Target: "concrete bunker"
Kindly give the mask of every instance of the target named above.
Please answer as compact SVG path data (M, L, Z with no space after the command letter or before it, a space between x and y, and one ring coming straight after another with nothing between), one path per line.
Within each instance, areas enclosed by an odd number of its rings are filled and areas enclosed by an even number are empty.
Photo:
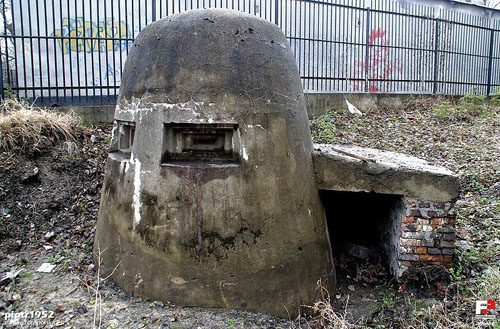
M254 16L227 10L193 10L151 23L139 34L127 58L115 113L115 122L102 193L94 247L94 257L104 275L108 275L126 291L155 300L167 300L179 305L236 308L265 312L284 317L296 316L302 305L311 305L318 296L317 282L320 278L327 289L334 291L335 279L329 233L337 237L337 222L325 220L325 210L318 191L337 191L328 202L323 199L330 217L335 219L329 201L355 203L360 196L345 192L370 192L401 196L398 203L390 197L385 206L391 220L382 223L379 231L392 231L379 245L389 250L388 261L396 278L410 267L424 263L450 264L454 237L454 219L451 208L458 192L457 176L445 169L393 153L345 146L313 145L305 107L302 86L293 54L285 37L277 26Z
M301 83L293 54L283 33L273 24L250 15L228 10L194 10L166 18L148 25L137 38L127 58L115 113L115 124L103 188L94 248L95 254L101 252L101 270L125 290L147 298L170 301L178 305L237 308L266 312L285 317L296 315L303 304L311 304L317 297L317 282L320 278L329 290L333 290L335 277L323 208L317 191L311 155L313 148Z

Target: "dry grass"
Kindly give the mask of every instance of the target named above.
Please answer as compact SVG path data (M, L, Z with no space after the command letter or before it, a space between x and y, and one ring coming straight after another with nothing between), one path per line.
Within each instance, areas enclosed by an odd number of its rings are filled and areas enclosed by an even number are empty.
M335 312L332 306L329 297L327 299L321 300L315 302L313 307L313 311L315 314L319 314L316 320L316 324L321 328L330 329L344 329L367 328L359 323L351 323L346 319L347 315L347 311L345 310L341 313Z
M440 302L430 307L421 307L416 300L408 302L404 311L406 316L401 316L403 328L465 328L500 328L500 321L481 320L474 318L475 301L489 299L496 301L500 300L500 268L496 267L491 267L488 273L486 273L477 278L460 281L450 285L450 290L454 290L452 299L454 306L450 309L446 309Z
M334 311L331 305L330 301L330 297L329 293L327 289L323 287L321 280L319 280L316 289L320 291L321 299L315 302L312 308L314 314L318 315L316 320L320 326L330 328L349 329L355 327L346 320L346 316L347 312L346 309L343 314L339 314Z
M498 304L500 301L500 267L490 267L488 273L484 274L480 279L477 284L478 290L477 288L478 293L474 296L478 299L482 298L491 299L495 300Z
M78 127L78 119L76 115L72 113L61 113L39 108L32 104L14 99L6 99L0 105L0 149L9 152L15 152L19 151L24 152L36 152L61 140L74 140Z
M347 309L342 311L336 310L330 303L330 299L327 291L319 285L324 292L321 298L310 307L315 315L311 320L297 319L290 328L345 329L362 329L371 327L380 328L395 328L426 329L437 328L441 329L454 328L461 328L465 329L474 328L500 328L500 321L474 319L475 300L491 299L495 301L500 300L500 268L491 266L490 271L477 278L456 282L450 285L450 294L447 298L451 299L453 303L452 308L447 308L444 303L436 300L434 305L424 304L417 298L407 295L402 303L397 304L393 310L397 316L397 322L390 318L377 318L378 325L373 323L369 326L361 321L353 322L353 317L349 317Z
M323 285L321 279L317 281L317 290L321 296L312 306L304 305L303 306L312 310L313 318L309 319L299 317L293 321L290 326L291 329L313 328L320 329L361 329L368 328L364 323L363 318L356 321L349 320L348 317L352 318L346 309L349 303L348 300L342 313L335 310L330 301L330 295L327 289Z

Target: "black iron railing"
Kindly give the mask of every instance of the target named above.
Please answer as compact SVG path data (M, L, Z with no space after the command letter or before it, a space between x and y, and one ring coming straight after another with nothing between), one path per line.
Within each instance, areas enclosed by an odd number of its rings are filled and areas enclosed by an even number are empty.
M119 89L122 69L129 50L137 34L149 23L176 13L199 8L222 8L238 10L257 15L278 25L285 33L295 54L304 89L309 91L326 92L434 93L459 95L469 93L491 94L500 82L500 22L497 11L475 6L460 5L441 0L424 5L414 1L382 0L128 0L0 0L0 51L0 88L2 95L11 92L19 97L36 100L41 105L89 105L114 103Z

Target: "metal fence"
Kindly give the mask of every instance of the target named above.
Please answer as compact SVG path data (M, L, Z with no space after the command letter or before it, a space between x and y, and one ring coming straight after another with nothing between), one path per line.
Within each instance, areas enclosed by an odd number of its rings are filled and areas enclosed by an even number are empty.
M477 13L463 12L442 5L442 0L434 2L440 5L412 3L400 0L109 0L0 0L0 45L1 95L10 92L22 98L34 99L41 105L109 104L115 102L120 83L122 69L134 38L147 24L172 14L198 8L224 8L242 11L259 16L276 24L283 30L296 56L296 60L305 90L323 92L361 92L462 94L469 93L491 94L500 81L500 24L495 11L468 6Z

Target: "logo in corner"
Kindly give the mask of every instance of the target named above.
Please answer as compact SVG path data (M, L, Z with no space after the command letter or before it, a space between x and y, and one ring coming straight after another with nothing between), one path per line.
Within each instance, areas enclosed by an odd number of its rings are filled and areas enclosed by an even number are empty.
M491 300L480 300L476 301L476 311L475 309L476 318L483 319L496 319L496 313L495 308L496 304L495 301Z

